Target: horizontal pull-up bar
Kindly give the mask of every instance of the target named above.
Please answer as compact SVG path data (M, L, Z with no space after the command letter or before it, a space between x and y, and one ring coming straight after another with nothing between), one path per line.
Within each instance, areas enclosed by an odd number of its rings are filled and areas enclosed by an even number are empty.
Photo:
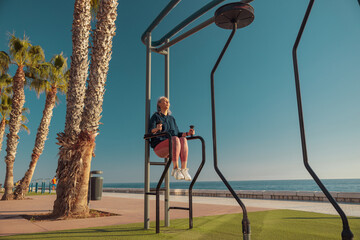
M168 48L183 40L184 39L197 32L211 24L215 21L215 17L212 17L207 20L193 28L186 32L174 39L158 48L152 50L159 53Z
M159 46L175 35L184 28L199 17L211 9L225 0L214 0L209 3L184 20L165 35L159 40L157 41L152 41L151 46ZM146 30L142 35L141 38L142 41L145 45L145 41L147 34L152 32L156 27L163 19L181 0L172 0L160 13Z
M172 0L159 14L145 31L142 35L141 38L142 41L145 45L145 41L147 33L151 33L162 20L172 9L176 7L176 5L182 0Z

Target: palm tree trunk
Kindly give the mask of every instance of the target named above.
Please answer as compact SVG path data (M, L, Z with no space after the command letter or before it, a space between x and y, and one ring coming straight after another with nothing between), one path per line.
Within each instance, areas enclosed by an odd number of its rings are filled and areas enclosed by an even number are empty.
M97 20L96 29L94 33L91 61L89 81L85 99L85 106L80 127L83 142L78 145L83 146L82 154L77 156L80 158L74 160L82 163L80 170L80 176L76 192L76 199L73 205L73 213L79 215L85 215L88 213L87 204L89 177L91 166L91 162L95 144L95 139L99 127L99 123L101 116L103 102L103 98L105 91L105 84L112 52L112 40L116 30L115 21L117 17L117 10L118 0L102 0L100 4L99 11L97 15Z
M21 125L22 111L25 101L24 86L25 79L25 75L23 70L23 66L18 66L18 68L13 79L13 94L12 109L10 114L9 127L9 132L7 135L7 146L6 150L7 154L5 158L6 166L6 175L5 179L4 184L5 191L2 197L2 200L6 200L13 199L13 167L17 150L18 140L19 138L18 133L20 129Z
M76 186L78 181L79 163L72 160L74 155L79 154L74 147L77 142L77 136L80 131L81 116L84 104L85 88L88 69L88 52L91 16L90 7L90 0L75 0L72 30L72 42L73 50L71 60L70 76L67 97L67 107L65 127L64 133L58 134L59 156L57 172L58 183L57 188L57 198L54 203L53 214L58 217L65 217L71 215L71 207L74 200Z
M5 131L6 124L6 120L5 117L1 120L0 127L0 151L1 153L3 139Z
M16 188L14 192L14 198L18 200L24 199L27 192L38 160L43 151L46 139L48 135L50 123L52 118L53 112L54 106L55 108L57 90L56 86L52 86L51 90L47 93L45 105L43 112L43 116L41 120L40 124L38 128L36 137L35 144L31 157L31 161L29 167L24 176L21 180L19 185Z
M96 134L89 134L82 131L79 136L79 146L80 144L82 149L81 154L77 155L75 160L81 162L77 185L76 186L76 194L75 199L72 206L72 214L79 216L87 216L89 212L88 205L88 194L89 178L91 166L91 161L93 153L95 146L95 140Z

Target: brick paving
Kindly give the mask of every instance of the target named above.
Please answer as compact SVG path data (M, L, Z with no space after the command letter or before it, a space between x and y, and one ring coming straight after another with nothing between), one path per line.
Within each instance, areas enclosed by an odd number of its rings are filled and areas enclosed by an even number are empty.
M102 217L94 218L65 220L51 221L30 221L21 217L21 215L42 214L48 213L52 211L53 203L56 195L32 196L30 199L18 201L0 201L0 236L4 236L27 233L34 233L50 231L106 226L122 224L143 222L144 218L143 207L143 195L135 196L136 198L129 196L121 197L121 194L117 194L117 197L104 195L100 201L91 201L90 208L120 214L119 216ZM194 217L234 213L242 211L238 206L232 206L228 205L222 206L204 203L194 203ZM188 218L188 211L174 210L170 210L170 219L183 218ZM155 221L155 201L150 199L150 220ZM247 211L260 211L269 210L268 208L258 207L251 208ZM188 205L184 202L177 202L171 201L173 205L185 207ZM164 208L161 204L161 219L163 219L163 212Z
M52 209L55 195L33 196L26 200L18 201L0 201L0 236L12 235L26 233L33 233L60 230L77 229L81 228L107 226L122 224L143 222L143 194L109 193L103 193L102 201L91 201L91 208L95 209L120 214L116 216L82 219L78 219L54 221L28 221L21 217L21 215L42 214L49 213ZM274 209L286 209L306 211L330 214L337 214L330 203L322 202L289 201L273 200L243 199L248 211L262 211ZM235 213L241 213L241 209L233 198L204 197L193 197L194 217ZM348 216L353 216L360 217L360 204L339 204ZM170 196L170 206L187 206L188 197L184 196ZM183 218L188 218L188 212L179 210L170 210L170 219ZM155 221L155 202L152 195L150 198L150 220ZM164 208L161 204L161 219L163 219L163 212Z

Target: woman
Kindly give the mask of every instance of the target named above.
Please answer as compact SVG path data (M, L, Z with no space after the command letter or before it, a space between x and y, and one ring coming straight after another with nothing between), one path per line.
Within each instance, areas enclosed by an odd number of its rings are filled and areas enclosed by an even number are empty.
M172 149L173 157L172 155L173 168L170 174L178 180L182 180L191 181L191 177L188 172L188 168L186 168L188 155L188 146L186 136L192 135L196 134L194 129L190 129L189 132L179 132L179 130L174 117L170 115L172 113L169 109L170 105L169 100L165 97L160 97L157 102L157 112L154 113L150 120L149 128L149 132L153 133L153 134L161 132L169 132L172 137ZM151 139L151 146L154 150L155 154L161 158L167 158L169 155L169 139L165 136L155 138ZM181 160L181 169L179 168L178 163L179 155Z

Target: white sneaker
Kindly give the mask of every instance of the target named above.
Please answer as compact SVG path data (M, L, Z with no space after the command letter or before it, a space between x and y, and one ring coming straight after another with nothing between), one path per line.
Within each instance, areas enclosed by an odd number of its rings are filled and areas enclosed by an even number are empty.
M183 174L182 173L181 169L178 168L174 170L174 175L173 175L176 180L184 180L185 178Z
M171 172L171 176L174 176L177 169L175 168L173 168Z
M183 169L181 169L181 172L184 177L185 180L187 181L191 181L192 178L191 177L188 172L189 169L187 168Z

